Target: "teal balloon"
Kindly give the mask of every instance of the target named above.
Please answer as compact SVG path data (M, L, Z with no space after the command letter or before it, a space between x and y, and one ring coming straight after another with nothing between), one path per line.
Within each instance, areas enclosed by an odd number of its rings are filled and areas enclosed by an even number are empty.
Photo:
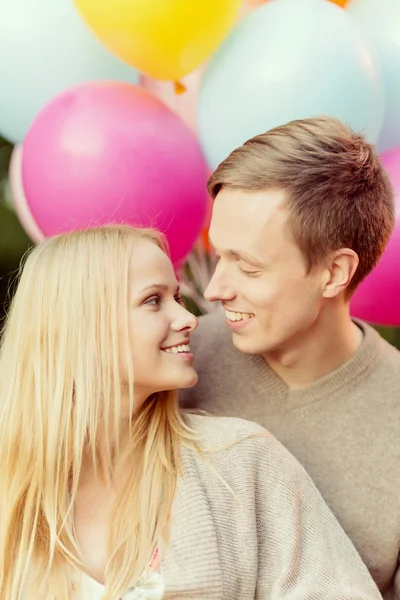
M249 14L242 22L237 25L213 57L206 71L199 94L197 121L200 140L210 166L214 168L234 149L251 137L294 119L323 115L335 117L365 135L370 142L376 142L382 125L384 106L384 91L380 71L367 42L350 16L340 7L324 0L272 0Z
M22 142L35 116L54 96L73 85L93 80L114 80L135 83L140 79L136 71L116 58L100 44L81 19L72 0L5 0L1 4L0 21L0 134L14 143Z
M384 78L386 100L384 120L382 130L377 143L377 148L381 152L400 146L400 0L351 0L346 9L349 14L373 43L376 54L381 66Z

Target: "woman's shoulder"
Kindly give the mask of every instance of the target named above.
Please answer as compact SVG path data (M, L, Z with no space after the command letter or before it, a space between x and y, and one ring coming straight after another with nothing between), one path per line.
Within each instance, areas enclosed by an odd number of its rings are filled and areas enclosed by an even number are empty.
M278 482L282 485L292 486L296 482L307 477L303 468L288 450L269 432L258 424L238 418L226 417L217 417L200 414L185 413L184 417L187 424L197 435L199 446L205 454L190 453L192 460L201 465L205 456L206 462L210 459L215 469L233 489L247 484L258 485L262 482L262 486L274 485Z
M200 448L206 451L218 450L218 454L224 454L228 452L231 456L236 455L237 460L242 459L246 461L250 459L263 464L275 461L282 462L296 462L294 458L274 436L274 435L258 424L240 418L213 416L202 413L184 412L184 418L186 423L197 435Z
M208 448L216 444L221 445L234 443L245 437L252 436L269 436L273 435L256 423L245 420L240 418L215 416L199 411L184 411L183 416L186 423L197 435L202 446Z

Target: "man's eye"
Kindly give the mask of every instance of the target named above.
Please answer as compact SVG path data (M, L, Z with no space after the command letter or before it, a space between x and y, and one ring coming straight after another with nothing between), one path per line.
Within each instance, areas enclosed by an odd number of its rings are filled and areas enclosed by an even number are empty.
M256 277L259 273L259 271L255 271L247 270L239 266L239 268L240 272L250 277Z
M179 294L175 296L175 301L180 304L183 305L185 305L185 302L183 297Z

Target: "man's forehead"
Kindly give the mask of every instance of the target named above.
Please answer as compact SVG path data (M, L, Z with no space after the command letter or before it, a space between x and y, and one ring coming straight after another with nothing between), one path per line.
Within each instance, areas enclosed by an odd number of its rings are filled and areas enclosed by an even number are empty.
M215 238L229 240L231 245L236 237L254 242L259 238L263 238L267 235L275 235L284 229L288 215L283 190L271 190L252 192L227 188L223 188L216 197L214 204L210 228L210 238L213 243L218 243Z
M250 205L254 209L260 209L266 207L284 207L286 204L286 191L281 188L270 188L259 190L250 190L239 188L235 188L228 186L222 188L217 195L215 199L215 203L221 203L225 202L233 204L243 204Z

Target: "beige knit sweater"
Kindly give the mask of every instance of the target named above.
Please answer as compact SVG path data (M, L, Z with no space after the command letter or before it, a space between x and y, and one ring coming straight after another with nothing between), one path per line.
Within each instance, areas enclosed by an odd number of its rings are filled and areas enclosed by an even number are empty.
M400 600L400 573L398 569L398 560L400 544L400 353L386 342L369 326L359 323L364 332L364 341L356 354L348 363L305 389L290 391L260 356L251 356L238 351L232 344L231 333L221 313L201 318L198 330L192 335L191 346L195 354L195 367L200 375L197 388L183 392L183 405L203 408L214 414L237 416L258 422L273 433L303 464L341 524L354 543L386 598Z
M182 451L184 477L179 482L173 510L171 546L162 559L162 571L166 587L165 599L224 600L378 600L380 595L361 559L304 470L276 439L256 425L237 419L189 416L189 425L198 431L203 448L218 448L242 440L229 448L209 455L206 461L193 451ZM247 435L261 432L263 436L244 439Z

